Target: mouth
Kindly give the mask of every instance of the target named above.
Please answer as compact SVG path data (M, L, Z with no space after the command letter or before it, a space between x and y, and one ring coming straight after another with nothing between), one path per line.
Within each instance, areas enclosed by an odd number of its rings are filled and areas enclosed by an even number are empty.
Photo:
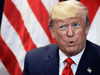
M73 41L69 41L68 44L70 46L74 46L75 44L75 42Z

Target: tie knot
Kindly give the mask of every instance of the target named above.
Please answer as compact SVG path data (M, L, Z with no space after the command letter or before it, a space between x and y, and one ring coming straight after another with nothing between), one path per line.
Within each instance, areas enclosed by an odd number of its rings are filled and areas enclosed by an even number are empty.
M68 58L64 61L67 62L70 66L73 62L73 60L71 58Z

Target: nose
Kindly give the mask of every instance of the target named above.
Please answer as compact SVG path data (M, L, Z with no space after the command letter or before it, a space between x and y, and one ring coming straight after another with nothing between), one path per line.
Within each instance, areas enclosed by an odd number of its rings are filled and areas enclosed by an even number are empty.
M68 29L68 34L67 32L68 37L73 37L74 36L74 32L71 26L69 26Z

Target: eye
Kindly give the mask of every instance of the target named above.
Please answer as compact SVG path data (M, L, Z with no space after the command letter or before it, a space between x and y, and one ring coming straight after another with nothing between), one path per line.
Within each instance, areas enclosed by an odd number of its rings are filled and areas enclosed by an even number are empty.
M66 25L64 26L60 26L59 29L64 30L68 27Z
M77 28L81 25L77 24L73 24L71 25L75 28Z

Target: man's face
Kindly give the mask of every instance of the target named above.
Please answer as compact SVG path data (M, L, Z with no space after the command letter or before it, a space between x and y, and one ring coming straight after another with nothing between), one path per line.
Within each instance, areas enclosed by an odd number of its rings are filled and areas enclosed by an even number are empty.
M53 30L50 30L53 38L56 39L57 44L59 48L60 48L62 52L66 54L68 56L72 56L77 54L82 51L85 46L86 40L86 36L88 33L88 28L86 28L84 20L80 17L72 17L74 18L69 18L62 20L59 21L54 24Z

